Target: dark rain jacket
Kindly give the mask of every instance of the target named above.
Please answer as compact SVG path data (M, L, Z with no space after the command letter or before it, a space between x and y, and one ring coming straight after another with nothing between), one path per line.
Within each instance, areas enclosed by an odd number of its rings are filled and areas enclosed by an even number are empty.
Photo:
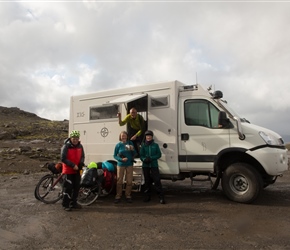
M142 167L158 167L158 160L161 156L161 152L158 144L154 142L154 140L152 140L152 142L149 144L146 143L146 140L142 145L140 151L140 158L142 162L143 162ZM145 163L144 160L148 157L152 158L150 163Z
M85 156L83 147L80 142L76 145L76 146L72 144L70 139L69 138L65 140L65 144L63 146L61 150L61 160L63 163L62 173L65 174L75 174L79 173L79 170L81 170L84 165L84 162ZM77 171L73 169L76 164L79 168L80 169Z

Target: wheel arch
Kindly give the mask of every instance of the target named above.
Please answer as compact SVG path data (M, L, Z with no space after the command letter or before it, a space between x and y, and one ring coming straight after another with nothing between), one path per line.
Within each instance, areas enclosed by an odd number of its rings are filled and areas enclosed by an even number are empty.
M245 163L250 165L260 173L263 179L267 177L268 177L262 165L254 158L246 153L247 149L243 148L239 148L238 147L234 148L230 148L220 151L215 160L214 164L214 168L215 172L220 173L221 173L229 166L233 164L238 162Z

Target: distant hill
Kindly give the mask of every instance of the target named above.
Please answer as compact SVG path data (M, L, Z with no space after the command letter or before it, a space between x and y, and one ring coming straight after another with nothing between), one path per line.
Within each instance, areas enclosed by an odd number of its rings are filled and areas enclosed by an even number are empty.
M68 136L68 121L53 121L39 117L33 113L27 112L15 107L9 108L0 106L0 174L23 173L27 173L43 171L47 171L47 168L40 168L48 162L56 162L60 160L60 151L64 141Z
M29 139L27 140L36 139L45 139L47 140L63 138L67 137L68 133L68 120L60 121L52 121L39 117L35 114L28 112L22 110L16 107L9 108L0 106L0 140L7 139Z

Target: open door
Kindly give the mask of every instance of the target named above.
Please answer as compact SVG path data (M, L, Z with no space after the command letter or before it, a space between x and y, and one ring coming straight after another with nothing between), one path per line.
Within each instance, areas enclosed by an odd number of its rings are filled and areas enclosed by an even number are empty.
M120 97L110 101L107 103L105 104L119 104L120 106L120 110L118 110L122 113L122 117L130 113L130 109L134 107L136 108L138 113L142 115L145 121L147 121L148 115L148 95L143 93L144 94L139 94L133 95L133 94ZM123 108L122 107L121 108L122 104L124 104L125 112L122 112Z
M121 113L123 118L128 114L130 113L130 109L134 107L140 115L144 118L145 124L145 129L144 133L147 129L147 127L148 121L147 123L148 117L148 95L143 93L141 94L132 94L119 97L106 103L107 104L118 104ZM128 124L127 126L127 131L129 131Z

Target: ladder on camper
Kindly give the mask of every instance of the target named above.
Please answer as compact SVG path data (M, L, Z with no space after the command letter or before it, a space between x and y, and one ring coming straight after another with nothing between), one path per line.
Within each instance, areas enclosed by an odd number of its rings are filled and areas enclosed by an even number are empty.
M136 161L133 166L133 177L132 188L132 192L140 192L141 190L142 185L145 183L144 178L142 167L142 163L140 159L138 158L134 160ZM123 186L123 190L125 190L126 186L126 179L124 175Z

